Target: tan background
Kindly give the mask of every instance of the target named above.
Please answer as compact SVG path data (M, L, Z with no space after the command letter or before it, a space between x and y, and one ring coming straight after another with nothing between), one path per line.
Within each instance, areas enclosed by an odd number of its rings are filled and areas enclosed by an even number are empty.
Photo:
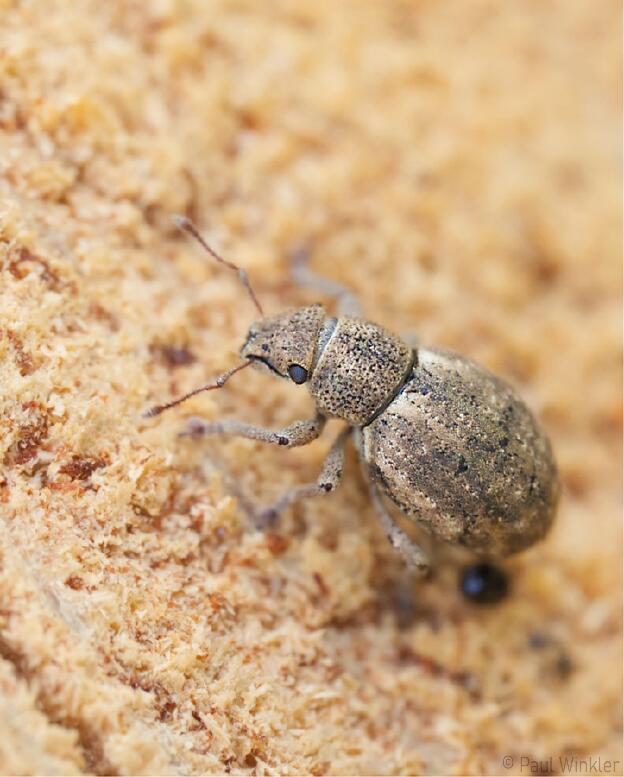
M0 349L2 384L0 504L0 769L17 773L517 773L523 757L554 760L540 768L560 771L559 755L621 759L620 249L621 245L619 2L224 2L9 2L0 2ZM273 537L251 530L235 491L262 505L288 486L314 478L332 434L302 450L267 449L250 441L192 443L176 438L186 416L200 413L279 425L310 412L306 390L255 373L238 375L224 392L200 397L157 420L141 420L140 411L231 366L254 310L228 273L215 266L169 224L174 211L192 215L221 250L247 267L269 311L312 299L289 284L285 257L302 239L315 241L314 267L357 290L371 319L480 360L518 385L551 433L565 486L558 523L547 541L509 564L514 591L502 605L488 610L468 605L457 592L457 569L446 563L429 583L410 585L374 520L353 454L340 492L290 512Z

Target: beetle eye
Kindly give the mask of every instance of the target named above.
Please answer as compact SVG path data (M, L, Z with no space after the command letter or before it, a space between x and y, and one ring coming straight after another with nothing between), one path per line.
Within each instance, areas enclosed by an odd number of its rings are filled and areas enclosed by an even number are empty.
M297 364L293 364L288 367L288 374L294 383L298 384L302 384L307 381L308 375L308 371L304 368Z

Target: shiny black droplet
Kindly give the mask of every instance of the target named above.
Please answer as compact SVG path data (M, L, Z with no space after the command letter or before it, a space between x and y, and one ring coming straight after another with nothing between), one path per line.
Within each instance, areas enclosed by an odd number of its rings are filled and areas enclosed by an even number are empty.
M463 568L460 577L460 589L463 595L470 601L477 604L486 605L495 604L504 599L509 590L509 581L504 571L491 563L479 563Z
M308 371L304 368L297 364L293 364L288 367L288 373L293 382L297 384L301 384L305 383L308 377Z

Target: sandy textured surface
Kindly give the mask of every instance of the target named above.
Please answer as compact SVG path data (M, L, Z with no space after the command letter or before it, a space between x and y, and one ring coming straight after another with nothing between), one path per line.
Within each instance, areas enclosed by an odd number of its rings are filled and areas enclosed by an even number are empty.
M9 773L520 773L522 756L553 761L542 767L561 772L560 755L621 759L620 155L619 2L593 2L212 2L20 2L0 1L0 444L0 769ZM557 452L564 490L558 523L547 541L508 564L514 590L505 602L489 610L470 606L457 591L457 568L446 562L428 583L411 584L377 526L352 452L340 491L289 512L274 535L253 530L237 493L264 505L289 485L314 479L335 428L307 448L287 451L243 441L193 443L176 437L188 415L233 416L277 427L311 412L306 390L256 373L244 372L220 393L201 396L156 420L141 419L145 407L193 387L232 364L254 310L228 273L213 265L169 223L173 211L193 216L220 250L247 267L269 312L312 299L288 282L286 255L303 240L314 242L314 268L356 289L370 317L398 331L416 331L423 341L456 348L511 380L544 421Z

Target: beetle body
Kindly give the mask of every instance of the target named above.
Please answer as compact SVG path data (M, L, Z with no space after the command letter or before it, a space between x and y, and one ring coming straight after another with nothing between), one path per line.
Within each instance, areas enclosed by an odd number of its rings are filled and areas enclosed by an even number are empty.
M258 361L285 378L294 363L304 369L309 390L320 415L338 418L357 428L358 448L372 479L402 512L438 539L463 545L481 556L496 558L524 549L545 535L554 517L558 491L556 470L549 442L528 408L510 386L477 364L447 350L424 348L411 349L400 337L375 324L356 317L328 318L320 304L254 324L240 355Z

